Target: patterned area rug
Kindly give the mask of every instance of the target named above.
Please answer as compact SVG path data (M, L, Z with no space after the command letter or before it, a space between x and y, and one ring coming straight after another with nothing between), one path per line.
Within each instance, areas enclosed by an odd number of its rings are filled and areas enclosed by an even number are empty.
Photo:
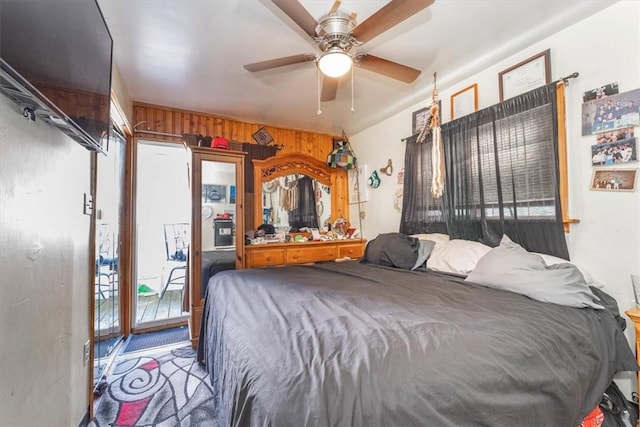
M161 353L132 357L118 363L109 378L108 385L95 412L94 421L88 425L93 427L156 426L168 427L179 426L217 426L213 413L213 404L212 393L206 369L195 360L195 351L188 346Z

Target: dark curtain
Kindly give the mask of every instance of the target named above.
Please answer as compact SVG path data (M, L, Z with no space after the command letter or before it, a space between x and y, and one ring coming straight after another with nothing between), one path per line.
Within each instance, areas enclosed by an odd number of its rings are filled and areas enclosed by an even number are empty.
M416 143L418 135L414 135L406 140L406 148L404 166L405 171L404 176L403 205L401 219L400 232L407 234L430 233L448 233L442 207L442 199L432 199L431 192L432 167L431 160L432 139L430 134L423 143Z
M241 144L239 150L247 153L245 157L244 166L244 185L245 189L244 194L245 202L244 206L245 226L246 232L256 228L261 224L253 224L254 218L255 195L254 192L254 171L253 160L264 160L275 155L277 151L277 147L273 145L265 146L246 142ZM262 192L260 188L257 197L262 197Z
M445 194L440 204L440 216L432 213L438 202L428 201L431 181L431 156L429 140L420 145L408 140L405 162L405 192L402 218L407 218L408 224L402 223L400 232L437 232L445 228L451 237L479 241L495 247L504 233L530 251L546 253L569 259L563 227L558 185L559 179L558 165L556 84L552 83L446 124L442 128L446 173ZM417 203L409 199L419 192L423 194ZM423 208L425 202L419 201L426 198L427 213L414 211ZM422 163L428 166L421 174L418 170Z
M318 221L316 213L316 205L313 179L307 176L301 176L297 182L297 191L298 201L297 208L288 212L288 218L291 231L296 231L303 227L318 228Z
M267 145L265 146L257 144L247 143L242 143L242 151L246 152L245 161L244 179L245 189L245 193L254 193L254 173L253 160L264 160L275 155L277 151L277 147L273 145Z

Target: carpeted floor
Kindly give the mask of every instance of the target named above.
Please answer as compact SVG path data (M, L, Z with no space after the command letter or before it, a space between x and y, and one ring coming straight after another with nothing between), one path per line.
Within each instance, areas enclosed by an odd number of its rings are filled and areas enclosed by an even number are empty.
M154 332L151 332L138 335L132 335L130 338L121 354L136 352L141 350L173 344L181 342L188 342L190 339L189 334L189 330L187 326L183 326Z
M95 411L94 420L89 427L123 426L178 426L185 427L198 426L217 427L213 412L213 401L211 388L205 367L195 361L195 352L189 345L169 351L135 356L119 362L108 379L108 385Z

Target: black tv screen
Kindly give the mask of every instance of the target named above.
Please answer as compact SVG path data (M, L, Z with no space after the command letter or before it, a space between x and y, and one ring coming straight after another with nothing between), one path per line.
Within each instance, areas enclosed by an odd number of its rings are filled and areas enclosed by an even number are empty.
M35 110L34 117L40 117L64 131L89 148L101 151L101 140L108 134L109 126L112 48L112 39L96 0L0 0L0 63L3 73L0 89L20 104ZM7 88L12 85L19 86L19 90ZM26 97L24 88L30 96Z

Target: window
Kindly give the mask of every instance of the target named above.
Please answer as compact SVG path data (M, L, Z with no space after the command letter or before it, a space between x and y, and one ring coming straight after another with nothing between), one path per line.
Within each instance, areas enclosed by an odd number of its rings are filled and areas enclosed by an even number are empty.
M441 201L430 198L431 170L431 141L418 145L413 138L408 141L405 162L405 191L401 231L410 234L422 232L447 232L451 237L482 241L491 245L498 244L502 234L506 234L528 249L568 258L563 229L558 180L558 121L555 83L548 85L453 121L441 126L446 169L445 193Z

